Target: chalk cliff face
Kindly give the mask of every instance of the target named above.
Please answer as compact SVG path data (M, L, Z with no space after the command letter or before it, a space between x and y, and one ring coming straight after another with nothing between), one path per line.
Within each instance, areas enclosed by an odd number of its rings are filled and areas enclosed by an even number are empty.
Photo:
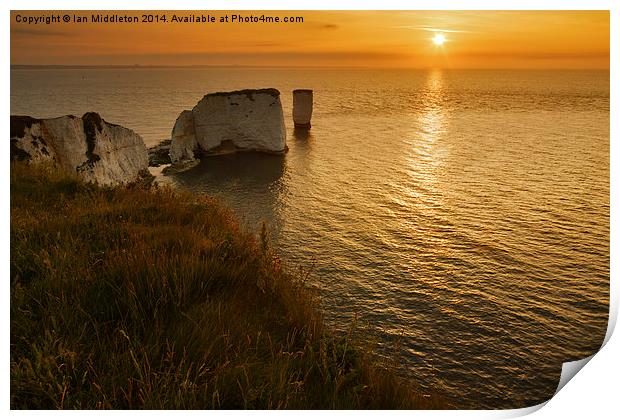
M313 91L306 89L298 89L293 91L293 116L295 127L301 127L310 128L313 108Z
M274 153L283 153L287 151L285 126L279 91L275 89L250 89L240 91L212 93L203 97L191 111L183 111L178 117L172 132L172 142L170 151L171 161L175 163L189 161L202 154L217 154L241 151L258 151Z
M198 148L198 144L196 140L193 113L189 110L183 110L176 121L171 135L170 158L172 162L181 162L194 160L194 153Z
M81 118L70 115L51 119L37 119L25 116L11 116L11 159L33 162L51 161L68 170L75 171L83 176L86 180L106 185L135 182L148 175L148 159L146 147L141 137L131 130L105 121L96 113L90 111Z

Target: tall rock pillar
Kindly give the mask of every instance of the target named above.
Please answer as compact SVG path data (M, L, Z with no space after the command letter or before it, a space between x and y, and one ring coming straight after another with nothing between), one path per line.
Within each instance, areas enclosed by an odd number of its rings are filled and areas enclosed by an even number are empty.
M313 91L308 89L298 89L293 91L293 118L295 127L304 128L311 128L311 120L313 108Z

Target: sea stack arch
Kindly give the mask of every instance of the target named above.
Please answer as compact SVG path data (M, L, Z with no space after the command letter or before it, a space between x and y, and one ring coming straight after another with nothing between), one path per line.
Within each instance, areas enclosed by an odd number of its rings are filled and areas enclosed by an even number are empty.
M313 108L313 91L309 89L297 89L293 91L293 118L295 127L300 128L311 128L311 120Z
M242 151L255 151L279 154L285 153L288 149L286 142L286 131L279 90L272 88L265 89L248 89L236 91L210 93L204 96L192 109L181 112L175 123L171 136L170 157L173 164L192 162L202 155L210 155L232 153Z

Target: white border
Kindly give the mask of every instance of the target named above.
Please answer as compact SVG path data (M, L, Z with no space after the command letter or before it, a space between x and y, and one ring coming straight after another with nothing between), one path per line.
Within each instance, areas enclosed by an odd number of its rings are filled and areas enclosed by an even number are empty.
M155 1L138 0L131 2L116 0L99 0L89 1L63 0L51 2L40 1L10 1L4 3L4 28L2 32L2 78L4 97L0 113L4 115L2 126L6 136L10 111L10 37L9 30L10 10L44 10L48 9L67 10L94 9L105 10L169 10L182 9L213 10L449 10L611 10L611 98L610 203L611 207L610 258L611 295L610 304L610 322L605 346L579 374L577 379L570 381L542 410L536 411L532 418L542 419L553 418L581 419L585 417L606 418L618 413L617 397L619 366L617 355L619 347L618 338L610 336L617 318L618 300L618 231L616 223L618 216L618 170L615 166L618 162L618 137L620 133L618 106L619 93L618 89L619 47L620 34L618 30L620 7L618 1L604 0L579 1L575 0L554 1L546 0L458 1L436 0L431 2L394 0L368 1L342 0L337 2L325 0L299 0L294 3L284 0L246 1L224 0L211 1L187 0L182 2L169 0ZM417 418L500 418L524 415L540 407L530 409L497 411L421 412L394 411L378 413L373 411L343 412L315 412L311 411L285 412L260 411L251 413L240 412L208 411L182 412L183 416L201 419L205 416L225 418L249 415L258 419L279 417L289 420L291 415L302 418L313 419L317 416L342 417L373 420L379 415L409 420L413 415ZM3 202L1 209L3 221L2 226L2 271L5 284L3 299L5 309L2 319L4 343L0 351L4 361L2 365L1 395L4 411L9 409L10 366L9 345L9 308L10 302L8 290L9 268L9 165L2 169L1 183ZM83 418L84 412L20 412L12 411L10 417L28 418L41 415L49 418L66 417ZM89 416L153 416L159 418L168 418L173 412L90 412ZM8 141L4 150L8 152Z
M216 0L212 1L186 0L182 2L170 0L137 0L130 2L119 0L95 0L87 2L76 0L57 0L53 2L38 0L27 0L19 1L11 0L5 3L9 9L22 10L136 10L271 10L555 10L613 10L615 1L611 0L507 0L500 1L478 0L435 0L431 2L418 0L320 0L299 0L293 3L289 0Z

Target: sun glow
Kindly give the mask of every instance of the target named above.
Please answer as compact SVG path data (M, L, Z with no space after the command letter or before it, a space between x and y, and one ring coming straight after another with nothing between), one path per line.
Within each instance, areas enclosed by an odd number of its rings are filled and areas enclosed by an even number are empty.
M464 10L420 10L409 13L390 11L365 12L357 10L303 11L305 24L277 28L272 25L181 25L170 31L164 26L141 21L141 11L127 11L122 14L140 19L139 25L102 27L100 23L90 21L79 25L60 25L52 31L44 25L28 25L28 30L16 19L42 17L41 12L12 10L10 25L11 64L52 65L94 65L201 66L205 65L234 66L315 67L430 68L448 66L455 68L531 68L539 69L593 68L608 69L610 62L610 12L606 10ZM202 12L185 10L175 14L178 18L187 19L199 17ZM279 11L264 12L266 19L285 15ZM96 54L89 45L96 45L106 54ZM220 11L210 16L224 17L227 13ZM208 48L199 41L209 38Z
M432 39L433 43L438 46L440 46L444 44L446 40L446 39L444 35L440 33L437 33Z

